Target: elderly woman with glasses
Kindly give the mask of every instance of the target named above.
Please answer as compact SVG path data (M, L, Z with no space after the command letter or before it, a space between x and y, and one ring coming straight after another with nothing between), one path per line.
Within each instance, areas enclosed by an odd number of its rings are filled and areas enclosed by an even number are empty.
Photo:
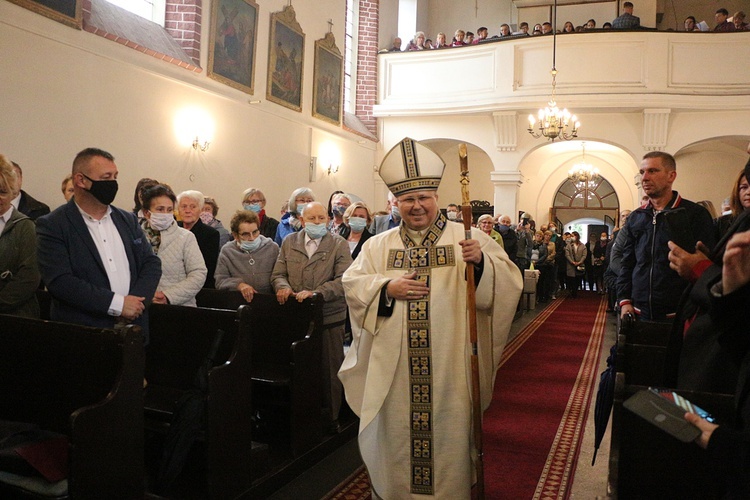
M262 191L256 188L248 188L243 193L242 202L242 206L244 210L252 211L258 215L259 223L259 229L261 235L271 239L275 237L279 221L267 214L265 210L266 202L266 198Z
M215 277L217 289L240 291L247 302L251 301L256 293L273 293L273 288L270 280L273 269L279 253L279 247L273 240L261 234L258 214L253 211L242 210L235 213L230 222L230 227L234 240L227 243L223 246L220 254Z
M501 234L494 230L494 219L490 214L485 214L480 216L477 222L477 226L480 230L488 235L496 242L502 247L504 247L503 239Z

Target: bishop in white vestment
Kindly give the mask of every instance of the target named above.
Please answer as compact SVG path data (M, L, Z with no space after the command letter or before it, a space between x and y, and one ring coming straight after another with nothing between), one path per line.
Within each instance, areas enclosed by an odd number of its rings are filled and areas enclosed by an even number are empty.
M479 230L472 230L472 240L466 241L462 225L450 222L438 210L436 191L444 165L437 154L412 139L404 139L384 158L381 175L399 200L402 226L370 238L351 267L344 273L343 282L352 323L353 342L339 373L349 405L360 418L359 448L367 467L375 496L386 499L421 498L425 495L453 499L470 498L473 462L470 349L466 295L466 261L475 263L481 395L483 410L489 405L496 371L523 285L520 274L502 248Z

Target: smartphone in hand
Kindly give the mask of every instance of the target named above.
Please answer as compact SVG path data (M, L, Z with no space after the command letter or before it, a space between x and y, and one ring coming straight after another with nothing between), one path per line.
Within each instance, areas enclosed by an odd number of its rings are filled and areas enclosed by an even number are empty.
M678 208L664 212L664 216L666 221L671 241L678 245L682 249L690 253L695 253L695 247L697 242L693 234L692 228L688 219L687 214L684 208Z
M700 436L701 432L698 428L687 422L684 418L685 412L692 412L711 422L716 421L708 412L692 403L670 389L649 388L648 390L642 390L632 396L624 402L623 406L683 442L690 442Z

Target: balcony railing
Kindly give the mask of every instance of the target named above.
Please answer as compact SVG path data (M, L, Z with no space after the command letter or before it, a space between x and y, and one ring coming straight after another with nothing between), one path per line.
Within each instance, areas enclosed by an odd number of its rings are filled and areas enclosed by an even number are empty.
M685 110L750 109L750 37L750 32L726 33L691 33L639 31L564 34L557 37L557 100L581 113L586 110L623 111L660 107ZM507 110L527 111L545 104L551 94L552 36L510 39L459 48L414 52L380 54L379 59L379 100L374 111L378 117L484 113Z

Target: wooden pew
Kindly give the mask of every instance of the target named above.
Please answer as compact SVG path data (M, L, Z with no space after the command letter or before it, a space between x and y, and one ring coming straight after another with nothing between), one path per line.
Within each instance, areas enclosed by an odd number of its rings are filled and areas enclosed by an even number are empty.
M267 432L261 437L277 447L288 448L296 458L320 442L322 436L320 412L321 388L320 384L322 307L324 301L318 297L300 304L292 299L281 307L273 294L256 294L251 302L247 303L240 292L231 290L202 289L196 297L199 307L211 307L221 309L234 309L244 304L251 308L251 347L254 408L261 417L260 424Z
M284 305L279 305L274 295L257 293L249 305L252 312L251 328L252 378L253 383L254 405L268 424L269 438L282 437L288 439L288 444L293 456L297 457L318 444L322 438L321 407L321 388L322 316L323 298L317 295L300 303L291 299Z
M124 498L143 498L143 377L144 357L142 337L139 327L131 326L119 332L68 324L0 315L0 396L0 419L37 424L42 429L66 435L69 440L68 496L75 499ZM0 498L17 497L20 493L14 488L0 485Z
M148 384L145 394L145 413L151 428L166 427L172 419L177 401L185 394L196 389L196 374L205 362L219 331L223 332L213 364L207 375L206 405L206 427L200 437L206 447L207 491L212 498L233 498L249 488L255 476L262 473L268 448L252 441L252 400L251 395L249 331L250 327L250 307L244 306L234 311L153 304L150 311L150 343L146 351L146 377Z
M624 383L631 385L641 385L664 386L666 375L665 371L666 367L667 348L672 327L670 323L662 323L638 320L634 322L622 321L618 334L617 372L625 375Z
M639 321L634 324L623 322L618 332L618 345L609 465L608 492L612 499L667 498L695 498L706 499L721 498L721 494L714 481L715 474L712 470L705 452L693 443L683 443L623 407L623 402L638 391L650 387L665 387L665 362L671 325ZM678 391L681 395L714 415L720 422L731 424L733 419L733 399L731 395Z
M241 292L234 290L220 290L207 288L203 288L199 292L196 297L197 306L203 308L224 309L236 311L240 306L248 304Z

